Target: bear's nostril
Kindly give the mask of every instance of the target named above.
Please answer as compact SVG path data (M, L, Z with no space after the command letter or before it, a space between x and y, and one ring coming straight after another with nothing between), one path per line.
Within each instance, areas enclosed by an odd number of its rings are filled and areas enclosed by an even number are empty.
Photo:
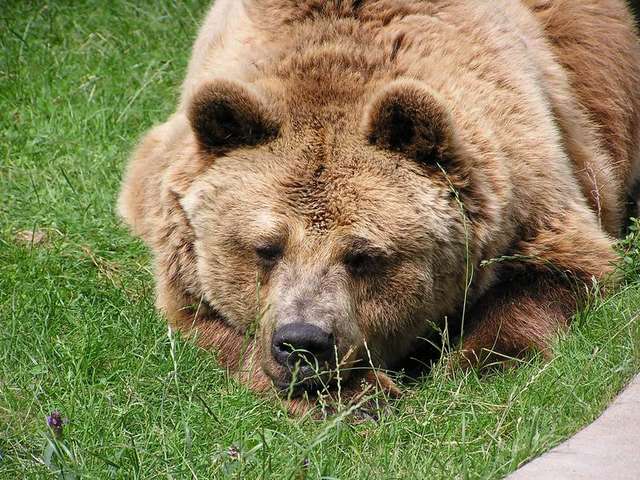
M334 355L334 347L335 343L333 335L316 326L305 323L291 323L277 329L274 333L272 341L272 354L275 360L281 365L291 368L297 363L313 367L316 362L320 365L331 360Z

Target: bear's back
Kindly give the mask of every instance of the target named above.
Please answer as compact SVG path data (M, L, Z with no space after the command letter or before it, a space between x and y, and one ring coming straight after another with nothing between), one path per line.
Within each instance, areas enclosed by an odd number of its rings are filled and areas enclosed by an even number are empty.
M462 125L482 123L491 136L494 149L508 158L504 181L536 190L560 187L556 179L574 176L589 206L601 217L604 229L616 235L622 222L621 204L640 174L640 88L640 53L628 10L621 0L537 0L480 2L454 1L449 2L306 0L219 0L214 4L197 39L184 85L179 111L184 111L197 88L213 78L227 78L251 83L271 76L287 78L289 91L326 90L330 101L348 103L351 99L334 97L334 84L346 92L362 92L361 85L349 85L350 80L380 85L399 77L418 78L446 98ZM565 151L570 161L553 164L536 163L535 157L562 157L561 153L539 152L539 138L551 139L545 147ZM544 178L537 184L531 184L531 177ZM553 174L544 180L548 170Z

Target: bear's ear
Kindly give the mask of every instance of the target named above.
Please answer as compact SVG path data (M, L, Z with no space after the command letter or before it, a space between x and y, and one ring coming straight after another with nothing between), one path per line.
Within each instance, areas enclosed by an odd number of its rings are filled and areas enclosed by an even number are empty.
M364 130L370 143L384 149L399 152L423 164L436 166L441 165L444 169L454 152L455 134L450 115L444 105L429 88L419 82L411 80L397 80L382 89L369 105L364 118Z
M279 123L274 109L270 109L265 99L249 87L236 82L225 80L214 80L201 87L192 98L188 112L188 117L200 147L206 151L214 153L223 153L236 148L256 145L269 141L277 136L279 129Z

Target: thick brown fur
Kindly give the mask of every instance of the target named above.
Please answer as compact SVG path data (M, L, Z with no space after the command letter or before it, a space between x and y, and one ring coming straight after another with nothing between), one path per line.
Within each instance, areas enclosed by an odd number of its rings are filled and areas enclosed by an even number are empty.
M387 368L421 347L418 338L431 336L448 321L460 324L463 355L474 362L494 355L517 356L533 349L547 353L554 335L565 327L595 282L603 282L614 269L613 240L623 229L627 196L636 191L640 175L640 48L630 13L622 0L422 1L217 0L196 41L176 113L144 137L127 170L119 202L119 214L154 251L158 305L174 328L196 336L200 346L217 351L221 362L256 391L266 391L287 375L270 355L270 339L277 328L292 322L310 322L332 331L336 338L336 361L351 397L358 398L360 373L351 367ZM364 380L397 395L393 382L365 373ZM300 412L306 401L292 400L291 409Z

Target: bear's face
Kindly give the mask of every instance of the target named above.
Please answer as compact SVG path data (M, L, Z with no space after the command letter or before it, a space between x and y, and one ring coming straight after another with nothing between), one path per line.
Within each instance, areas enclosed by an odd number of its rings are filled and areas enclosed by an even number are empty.
M287 388L292 382L308 389L333 379L338 369L343 380L362 363L383 366L407 354L417 337L428 332L459 304L464 288L466 234L465 223L450 181L440 164L449 161L449 140L436 137L447 132L431 131L432 139L419 138L421 126L407 124L417 120L403 116L407 112L384 110L399 108L400 94L416 97L416 85L403 85L382 92L360 115L365 117L355 130L345 125L353 121L347 113L333 114L334 120L297 125L265 119L259 105L224 113L199 132L203 114L211 121L211 90L207 91L199 106L208 105L206 113L192 109L191 120L204 153L219 150L209 170L192 185L180 202L194 232L198 282L206 301L227 323L258 337L262 367L278 387ZM245 139L237 139L229 127L250 110L254 124ZM214 130L222 131L219 121L226 129L221 138L206 137ZM237 104L239 92L224 97ZM259 101L246 92L245 104ZM234 148L218 147L228 140ZM416 145L420 141L433 143L427 147ZM401 124L400 132L391 130Z

